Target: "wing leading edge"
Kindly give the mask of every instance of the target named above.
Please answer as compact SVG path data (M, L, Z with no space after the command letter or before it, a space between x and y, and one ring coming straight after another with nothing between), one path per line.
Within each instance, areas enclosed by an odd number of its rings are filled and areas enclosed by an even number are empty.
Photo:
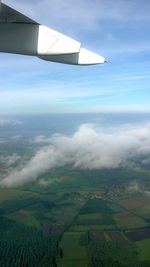
M2 3L0 3L0 23L17 23L34 24L38 24L38 23L26 16L12 8Z

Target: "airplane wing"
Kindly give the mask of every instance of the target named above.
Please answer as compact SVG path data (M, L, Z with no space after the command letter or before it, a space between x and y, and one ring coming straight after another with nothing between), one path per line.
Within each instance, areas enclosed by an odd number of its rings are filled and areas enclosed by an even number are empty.
M26 16L17 11L10 7L2 3L0 3L0 23L14 23L31 24L38 24L36 25L40 24L38 23Z
M105 58L90 51L86 49L81 48L81 43L61 33L55 31L47 27L40 24L14 9L4 4L0 1L0 52L12 53L17 54L36 56L44 60L49 61L68 64L77 65L83 65L102 64L106 62Z

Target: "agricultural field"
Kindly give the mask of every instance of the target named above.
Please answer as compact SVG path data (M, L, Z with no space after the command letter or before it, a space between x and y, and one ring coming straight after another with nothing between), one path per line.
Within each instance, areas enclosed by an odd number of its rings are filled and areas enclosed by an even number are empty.
M117 231L109 231L111 232L107 232L107 234L111 240L112 241L123 241L127 240L126 236L121 232Z
M79 215L77 221L75 222L80 224L80 222L82 222L83 220L83 222L88 220L92 220L95 221L93 220L97 221L95 220L100 221L102 219L102 215L99 213L92 213L88 214L81 214Z
M73 231L77 232L80 232L94 230L111 230L116 229L114 225L90 225L86 224L88 225L75 225L71 226L70 231L75 232Z
M5 191L9 192L3 197L3 201L1 197L0 214L1 214L0 221L0 235L1 233L0 250L1 255L0 266L9 266L10 260L14 265L15 259L13 255L21 254L14 266L17 267L31 266L40 267L55 266L55 256L60 254L60 250L58 245L58 241L60 237L79 211L77 210L83 206L77 199L75 205L73 200L70 204L70 197L66 199L63 192L49 197L47 194L33 193L25 190L18 192L20 190L12 191ZM9 262L6 262L6 256ZM41 249L41 253L40 255L39 249ZM9 254L9 257L6 255Z
M90 231L90 233L89 237L91 241L99 241L97 240L102 241L106 240L106 236L105 232L100 231L102 232L98 231Z
M134 241L132 242L136 241L140 241L145 239L150 238L150 227L147 228L135 229L134 229L131 231L126 231L125 234L129 240Z
M39 222L34 215L30 212L26 210L21 210L21 209L17 212L12 213L6 217L13 220L15 220L24 224L27 226L32 227L40 228L40 224Z
M31 197L31 193L27 191L22 190L24 191L17 189L19 190L15 189L0 189L0 203L2 203L4 201L14 198L18 197L18 199L26 196L27 197ZM36 195L35 196L37 195L34 191L32 195Z
M21 256L13 267L26 267L24 266L35 267L99 267L95 262L100 262L101 266L112 267L145 267L149 260L148 253L149 242L150 234L150 225L148 219L149 214L148 197L137 194L133 196L125 194L125 198L121 200L120 196L124 189L119 180L120 193L116 187L118 184L115 179L114 192L111 187L114 176L114 171L109 183L109 179L110 171L105 176L105 172L100 173L96 171L87 172L73 171L68 170L68 175L65 175L65 170L60 170L52 171L51 175L46 174L45 179L47 181L53 177L57 177L61 182L44 187L41 187L36 181L19 189L9 189L1 190L0 200L1 230L0 252L2 253L1 266L5 260L7 254L11 255L8 259L8 267L11 267L9 263L11 260L15 262L14 254ZM98 180L99 175L102 175L102 181ZM128 265L123 262L126 257ZM91 187L91 178L94 179ZM37 264L37 252L39 257ZM19 263L24 260L22 266ZM118 171L118 175L123 172ZM101 254L101 259L97 256ZM105 182L104 176L107 178ZM111 192L107 189L111 188ZM109 254L109 262L107 259ZM72 179L69 178L72 174Z
M91 265L92 267L99 266L109 267L114 266L119 266L117 267L124 266L128 266L137 267L138 265L138 261L135 247L132 243L126 240L117 240L113 241L91 241L89 245L90 247L91 261Z
M138 249L139 254L138 255L139 260L144 261L150 261L150 238L148 239L146 239L139 241L136 242L136 245Z
M125 209L121 206L118 205L114 203L108 203L108 207L112 210L112 212L116 213L120 213L125 211Z
M72 266L87 267L88 261L87 252L87 248L84 246L80 245L81 240L82 236L86 233L78 233L66 232L63 237L60 243L60 247L62 248L63 254L63 259L57 261L57 266L60 267L68 267Z
M124 200L121 200L117 201L117 203L126 209L134 212L139 215L146 217L150 216L150 196L143 194L144 195L139 194L135 196L130 196L130 197Z
M148 227L146 226L150 225L141 218L129 212L123 212L121 213L115 214L113 217L116 223L118 228L123 229L133 229L137 228Z
M91 231L90 234L90 240L93 241L126 241L128 240L125 235L121 232L117 231Z

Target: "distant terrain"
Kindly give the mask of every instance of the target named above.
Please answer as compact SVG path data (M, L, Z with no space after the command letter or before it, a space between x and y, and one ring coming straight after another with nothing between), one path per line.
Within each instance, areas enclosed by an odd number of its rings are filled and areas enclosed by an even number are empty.
M93 171L85 171L60 168L51 171L43 176L43 186L39 185L38 181L27 184L19 188L9 189L0 189L0 212L1 216L0 225L0 266L37 266L74 267L125 266L131 267L146 266L150 266L150 255L149 251L150 243L150 205L149 182L149 172L143 170L125 169ZM53 179L53 183L48 183Z
M25 116L0 118L0 267L150 267L150 145L150 114L99 114L91 115L72 114L62 115Z

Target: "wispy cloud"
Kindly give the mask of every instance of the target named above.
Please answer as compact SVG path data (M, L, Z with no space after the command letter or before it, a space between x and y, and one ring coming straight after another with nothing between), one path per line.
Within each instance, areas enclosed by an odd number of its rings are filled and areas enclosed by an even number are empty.
M133 75L135 74L131 75L132 74L128 75L119 75L115 77L112 78L112 81L127 81L136 80L134 81L138 80L142 80L149 79L149 74L145 75Z
M55 20L64 23L68 21L73 21L77 23L81 23L85 24L84 27L88 24L86 24L90 19L90 24L94 25L100 20L104 19L108 19L120 21L139 20L149 20L149 12L150 4L148 0L144 0L142 6L140 1L138 0L131 1L127 0L126 1L122 0L115 1L111 0L93 0L92 2L89 0L81 0L83 1L78 0L74 1L75 0L65 0L67 1L59 0L50 0L52 1L47 0L39 1L41 0L35 1L23 1L21 2L17 0L5 0L5 3L9 4L20 9L26 13L32 15L36 17L40 17L44 12L44 19L51 19L52 23ZM36 9L34 8L36 4Z
M0 160L3 162L5 163L3 164L6 164L8 168L13 165L16 164L20 159L21 161L21 156L20 156L16 154L13 154L9 156L4 157L6 156L0 156Z
M11 125L9 126L21 125L22 123L23 122L19 120L5 119L0 119L0 127L6 126L9 125L7 126Z
M100 128L95 125L85 124L87 125L81 125L79 129L71 136L59 135L54 135L48 138L40 137L34 141L41 147L35 155L22 169L11 171L11 173L0 181L0 185L8 187L16 186L24 183L36 180L41 175L54 168L70 165L72 168L83 169L96 169L109 168L107 169L130 166L135 163L137 158L142 163L144 159L150 159L150 124L142 125L133 125L135 126L127 125L121 126L117 128Z

